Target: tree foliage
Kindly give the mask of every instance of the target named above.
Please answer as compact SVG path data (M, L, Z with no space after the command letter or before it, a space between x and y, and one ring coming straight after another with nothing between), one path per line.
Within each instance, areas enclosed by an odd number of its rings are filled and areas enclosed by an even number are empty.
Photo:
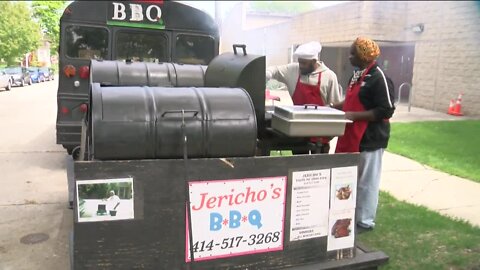
M249 2L251 10L268 12L289 14L293 15L309 11L315 9L314 4L310 1L252 1Z
M0 58L2 58L6 61L8 65L14 65L20 57L29 52L33 51L39 47L41 38L40 27L32 18L31 11L25 2L4 1L0 1Z
M59 41L59 33L60 31L59 26L60 22L60 18L66 6L66 1L32 1L32 5L33 13L34 18L38 20L43 31L50 42L51 54L53 55L57 53Z
M93 184L79 185L79 197L82 199L104 199L110 197L109 192L113 190L115 194L119 195L120 187L124 187L128 190L126 199L131 199L131 188L128 184L116 183L106 183L104 184Z

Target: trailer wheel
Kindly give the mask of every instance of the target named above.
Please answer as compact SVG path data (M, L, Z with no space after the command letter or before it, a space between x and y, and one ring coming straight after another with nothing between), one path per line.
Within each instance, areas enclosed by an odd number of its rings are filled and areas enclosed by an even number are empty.
M73 148L71 155L72 155L73 160L78 160L78 159L80 156L80 146L76 146L78 147Z

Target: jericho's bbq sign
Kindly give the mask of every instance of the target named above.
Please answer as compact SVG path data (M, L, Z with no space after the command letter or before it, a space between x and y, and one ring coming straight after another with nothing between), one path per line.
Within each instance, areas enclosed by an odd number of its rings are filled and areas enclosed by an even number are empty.
M192 223L192 249L194 253L194 260L205 260L256 253L282 250L283 248L286 177L277 177L238 179L233 179L222 181L197 181L189 183L191 225ZM186 241L185 249L187 262L191 261L188 222L187 216Z
M165 29L165 24L162 18L162 11L161 6L164 2L160 2L153 4L147 1L144 3L140 1L138 2L111 2L111 3L108 9L108 14L107 25L142 28L161 29Z

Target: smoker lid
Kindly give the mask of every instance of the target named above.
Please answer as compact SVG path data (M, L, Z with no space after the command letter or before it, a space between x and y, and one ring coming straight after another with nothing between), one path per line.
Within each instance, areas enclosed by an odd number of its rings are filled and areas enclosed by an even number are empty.
M282 116L284 118L301 120L299 119L304 119L321 120L319 119L328 120L345 120L345 114L343 111L335 109L330 107L315 105L274 105L274 114L278 116Z

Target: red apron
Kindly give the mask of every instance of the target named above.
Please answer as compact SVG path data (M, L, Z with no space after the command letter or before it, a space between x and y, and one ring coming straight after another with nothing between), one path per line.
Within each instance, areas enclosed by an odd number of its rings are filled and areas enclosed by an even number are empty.
M322 98L320 93L321 77L321 71L318 77L318 81L317 85L311 85L300 82L300 75L299 75L295 89L292 98L293 104L296 105L315 104L320 106L324 106L324 102ZM325 138L321 137L321 142L325 144L329 142L331 138ZM319 137L312 137L309 141L315 142L319 141Z
M321 97L320 93L321 75L321 71L318 77L318 81L317 85L313 85L305 84L300 82L300 75L298 78L294 93L293 92L292 100L294 105L316 104L317 105L324 106L324 103Z
M344 135L338 138L336 149L335 153L343 153L360 152L360 143L368 125L368 121L362 120L346 124ZM362 83L365 77L376 62L369 65L358 81L352 84L350 84L346 94L345 101L343 107L343 112L358 112L365 111L364 107L360 100L359 95Z

